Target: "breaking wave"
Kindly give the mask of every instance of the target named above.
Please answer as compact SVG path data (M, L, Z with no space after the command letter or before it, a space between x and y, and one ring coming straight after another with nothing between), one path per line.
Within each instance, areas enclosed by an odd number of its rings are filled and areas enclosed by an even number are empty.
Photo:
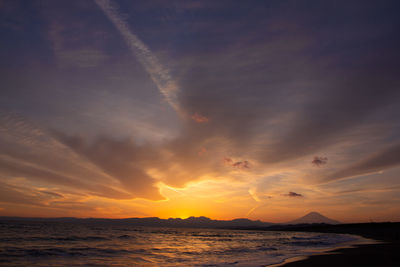
M316 251L332 249L346 242L354 240L358 238L348 235L292 232L278 232L210 229L182 229L133 227L128 224L123 226L110 224L104 225L99 224L35 222L0 222L0 265L10 266L138 266L263 266L281 262L288 258L310 254Z

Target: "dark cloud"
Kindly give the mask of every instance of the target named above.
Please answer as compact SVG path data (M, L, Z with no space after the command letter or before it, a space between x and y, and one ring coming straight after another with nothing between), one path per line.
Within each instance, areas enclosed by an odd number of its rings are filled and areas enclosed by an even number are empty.
M226 157L223 159L224 163L224 164L228 165L232 165L233 164L233 160L230 158Z
M283 194L283 196L292 197L303 197L303 195L301 194L299 194L295 192L290 192L286 194Z
M243 161L234 161L230 158L225 157L224 160L224 164L227 165L231 166L235 168L242 169L249 169L250 167L250 165L248 161L247 160Z
M346 70L347 66L341 65L342 70L336 70L331 73L316 73L324 82L316 86L320 87L320 91L313 93L298 111L295 121L287 128L276 143L266 149L262 160L267 163L290 160L305 156L334 144L343 139L348 131L357 127L373 122L373 115L379 111L399 100L399 82L390 66L393 62L392 54L384 52L385 47L380 47L382 58L371 58L355 71ZM385 58L382 68L388 70L384 74L373 66ZM353 62L358 66L359 62ZM335 73L335 77L330 76Z
M315 156L311 163L316 166L321 166L327 164L328 159L327 157Z
M232 164L232 166L237 168L241 169L245 168L244 169L250 168L249 163L248 161L238 161L240 162L236 162Z
M239 154L249 148L262 131L268 139L265 145L258 139L258 160L266 164L279 163L303 157L319 151L345 139L350 131L369 124L375 123L377 114L384 121L386 116L394 116L394 111L379 113L399 101L399 83L395 66L400 58L400 54L396 48L400 41L394 34L398 21L393 13L385 22L387 27L385 31L381 31L381 14L375 13L370 17L357 13L358 17L348 16L349 10L357 11L359 7L337 8L342 5L326 7L313 3L311 10L300 5L295 9L288 8L286 21L272 15L257 20L262 30L249 20L233 35L225 34L224 38L236 38L231 46L218 45L224 48L224 53L214 50L195 50L197 45L193 44L193 53L184 61L186 72L180 82L185 90L181 92L180 98L182 106L191 114L197 111L212 119L206 128L200 130L197 135L221 137L228 138L232 146ZM247 27L254 33L263 33L264 38L256 38L250 33L246 35L243 29ZM344 24L335 22L335 18L343 16ZM370 5L366 8L385 8L381 5Z

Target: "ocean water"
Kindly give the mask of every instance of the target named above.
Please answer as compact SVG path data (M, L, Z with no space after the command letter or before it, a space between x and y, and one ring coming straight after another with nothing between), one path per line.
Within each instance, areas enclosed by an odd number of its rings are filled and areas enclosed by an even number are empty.
M317 251L332 249L346 242L358 239L349 235L309 233L206 229L153 228L149 227L133 227L128 224L116 223L46 222L10 222L0 221L0 266L266 266L272 264L279 263L288 258L315 253Z

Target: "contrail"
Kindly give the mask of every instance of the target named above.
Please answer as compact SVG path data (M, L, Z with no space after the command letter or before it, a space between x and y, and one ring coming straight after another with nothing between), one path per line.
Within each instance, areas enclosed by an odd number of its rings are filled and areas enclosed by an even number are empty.
M172 78L169 73L160 63L157 58L145 44L134 34L130 30L127 23L123 20L116 7L108 0L94 0L95 2L110 20L120 33L133 53L141 63L168 103L179 113L180 110L177 99L177 94L179 89L176 83Z

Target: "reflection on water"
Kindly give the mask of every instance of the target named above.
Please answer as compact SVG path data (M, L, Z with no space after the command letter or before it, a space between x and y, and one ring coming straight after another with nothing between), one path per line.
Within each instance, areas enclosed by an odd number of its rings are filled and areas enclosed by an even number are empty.
M332 248L343 242L355 239L347 235L283 232L252 231L207 229L189 229L133 227L122 223L107 223L101 224L76 222L72 223L48 222L0 222L0 266L7 266L154 266L261 266L280 262L287 258L311 253L316 250Z

